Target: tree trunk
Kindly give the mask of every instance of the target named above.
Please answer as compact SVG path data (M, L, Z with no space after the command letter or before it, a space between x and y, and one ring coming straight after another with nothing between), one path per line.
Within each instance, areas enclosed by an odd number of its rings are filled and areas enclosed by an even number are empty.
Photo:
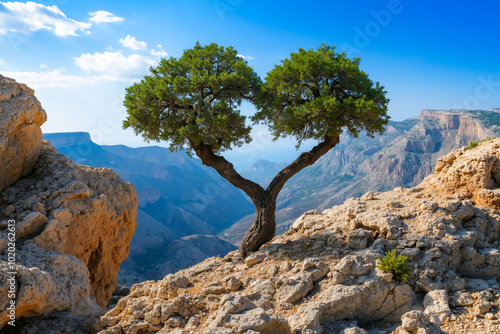
M213 168L223 177L236 187L244 191L252 200L256 208L256 217L251 227L245 234L240 246L240 252L243 258L247 257L249 253L257 250L265 243L270 241L274 237L276 229L275 215L276 203L276 199L284 184L294 175L304 168L313 164L318 159L336 145L339 141L339 135L334 136L326 136L323 141L314 147L308 152L304 152L294 161L277 174L271 182L266 191L258 184L244 178L236 172L233 165L223 157L214 154L213 148L202 143L197 144L193 142L190 142L197 156L201 159L204 164Z
M260 246L272 240L275 235L276 227L275 217L276 203L276 199L271 197L266 192L266 197L261 201L258 202L254 201L256 208L256 215L253 224L245 234L240 245L240 252L243 259L247 257L250 253L258 250Z

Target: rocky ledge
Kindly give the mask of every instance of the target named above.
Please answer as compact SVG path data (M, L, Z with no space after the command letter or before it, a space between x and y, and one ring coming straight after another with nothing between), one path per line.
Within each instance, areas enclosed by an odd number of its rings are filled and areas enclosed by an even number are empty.
M460 182L454 189L451 182L437 191L425 191L429 184L440 184L448 170L447 177L457 180L468 177L469 169L452 167L457 163L475 166L473 177L490 180L474 186L496 187L495 165L500 161L500 139L482 143L472 150L461 149L452 153L458 158L445 160L447 170L439 162L436 175L428 177L422 186L407 189L399 188L383 193L368 192L360 198L351 198L343 204L323 211L309 211L296 220L291 229L242 261L237 252L232 252L223 258L210 258L192 267L167 276L158 282L149 281L134 285L129 295L120 299L117 305L94 323L94 330L100 334L171 333L181 334L192 333L379 333L439 333L444 330L450 333L500 333L499 295L500 269L500 215L495 206L476 205L474 192L481 193L481 188L464 197ZM378 257L393 249L407 257L412 267L411 274L405 283L395 281L394 276L377 268ZM482 158L488 155L488 162Z
M47 115L34 95L34 91L23 84L19 84L14 80L0 75L0 177L0 191L6 187L12 184L21 177L30 173L37 160L42 141L42 133L40 127L47 119Z
M97 169L75 164L55 150L48 141L44 140L34 170L0 193L0 251L4 259L12 252L9 225L14 222L15 228L15 269L10 268L10 262L0 261L0 327L9 321L9 293L14 278L15 287L16 317L30 317L49 314L54 311L64 311L79 319L91 319L107 307L107 302L116 286L116 277L120 264L128 255L130 241L136 226L136 212L138 204L134 188L131 184L123 182L117 174L108 169Z

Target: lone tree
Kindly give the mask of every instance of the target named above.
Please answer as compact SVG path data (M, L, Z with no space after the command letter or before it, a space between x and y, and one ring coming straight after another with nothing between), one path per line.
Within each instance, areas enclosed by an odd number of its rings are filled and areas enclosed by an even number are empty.
M276 226L275 217L276 199L287 180L307 166L311 165L339 142L339 135L345 130L356 138L363 129L370 136L383 132L389 118L386 113L388 100L385 95L384 87L371 81L366 73L359 69L360 58L349 59L344 52L335 54L335 48L324 44L316 50L306 50L300 49L271 70L263 82L243 58L239 57L233 47L224 48L213 43L204 47L197 43L192 49L186 50L180 58L162 59L158 67L151 69L151 74L127 89L125 104L129 117L123 122L124 128L130 127L148 141L170 141L170 151L187 150L188 154L195 153L205 165L212 167L233 185L243 190L252 200L256 208L256 218L243 239L239 250L243 258L274 237ZM277 174L266 189L238 174L231 163L218 154L223 151L250 142L250 128L238 109L243 99L252 102L259 111L251 118L254 123L265 122L276 139L280 137L292 136L297 139L297 149L304 140L313 139L320 141L315 147L304 153Z

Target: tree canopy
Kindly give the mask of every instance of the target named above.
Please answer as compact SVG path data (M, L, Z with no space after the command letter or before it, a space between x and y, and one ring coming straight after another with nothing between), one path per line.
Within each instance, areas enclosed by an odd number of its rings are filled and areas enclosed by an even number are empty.
M275 219L276 199L283 186L291 177L316 161L338 143L340 135L344 129L356 138L363 129L370 136L383 132L389 118L386 113L389 100L385 96L384 87L371 81L366 73L359 69L360 58L349 59L344 52L336 53L335 48L324 44L317 49L299 50L267 73L264 83L247 63L231 46L226 48L213 43L203 47L198 43L191 49L185 50L180 58L162 59L157 68L151 68L151 74L127 89L125 100L128 116L123 124L125 128L130 127L146 140L169 141L171 151L184 149L189 153L195 152L204 164L214 168L218 173L232 184L245 192L256 206L256 218L241 242L240 251L243 258L274 237L276 225ZM308 152L305 152L276 175L266 189L252 181L243 178L225 158L216 154L251 141L249 127L238 109L243 100L251 101L258 110L252 119L255 123L264 122L276 138L290 136L297 138L297 148L304 140L314 139L320 142Z
M363 128L371 136L375 133L382 133L389 118L386 114L388 100L385 96L384 87L372 82L366 73L359 69L360 58L349 59L344 52L335 54L335 48L324 44L316 50L311 49L307 50L301 49L277 65L267 74L257 106L259 110L252 118L255 122L262 121L267 123L275 138L293 136L297 139L299 145L303 140L310 139L322 140L326 137L338 135L345 129L356 138Z
M220 152L250 142L250 126L245 124L246 117L240 114L238 107L243 100L253 101L259 92L261 80L245 60L238 56L234 47L224 47L213 43L204 47L197 43L194 48L185 51L181 58L162 59L157 68L151 68L151 74L143 78L141 82L128 88L124 103L129 115L123 124L125 128L131 127L137 134L141 134L145 140L169 141L171 151L186 149L189 153L194 145L205 144L212 148L214 152Z

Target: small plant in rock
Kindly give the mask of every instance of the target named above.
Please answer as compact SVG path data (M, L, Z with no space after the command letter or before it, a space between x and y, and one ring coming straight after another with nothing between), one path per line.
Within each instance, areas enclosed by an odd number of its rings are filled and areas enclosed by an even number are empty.
M393 274L394 280L404 283L409 276L411 272L411 267L406 256L402 255L396 255L396 249L394 249L385 253L385 257L378 256L379 261L376 267L385 272Z
M466 148L467 150L472 149L478 146L479 143L476 141L472 141L468 144L470 145Z

